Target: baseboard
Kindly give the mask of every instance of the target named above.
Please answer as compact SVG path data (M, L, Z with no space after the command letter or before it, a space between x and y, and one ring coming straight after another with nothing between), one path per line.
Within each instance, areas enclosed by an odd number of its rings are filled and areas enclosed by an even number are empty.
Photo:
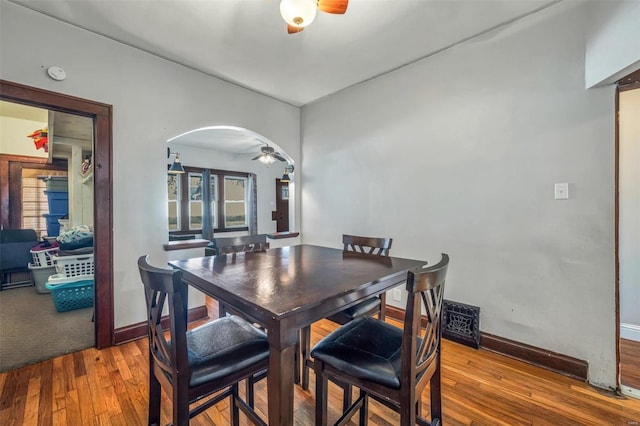
M625 385L621 385L621 391L624 395L632 397L636 399L640 399L640 390Z
M562 374L582 381L586 381L588 377L588 364L586 361L564 355L487 333L481 331L480 347L489 350ZM404 321L404 310L393 306L387 305L385 311L387 316L400 321Z
M119 328L114 330L114 339L116 345L124 343L144 337L148 336L147 322L142 322ZM207 318L209 314L205 305L188 310L188 321L190 322ZM163 327L168 327L168 317L164 316L163 319Z
M586 361L536 347L487 333L481 332L481 347L496 352L560 373L579 380L586 381L588 377L588 364Z
M620 338L622 338L633 341L640 342L640 326L632 324L620 323Z

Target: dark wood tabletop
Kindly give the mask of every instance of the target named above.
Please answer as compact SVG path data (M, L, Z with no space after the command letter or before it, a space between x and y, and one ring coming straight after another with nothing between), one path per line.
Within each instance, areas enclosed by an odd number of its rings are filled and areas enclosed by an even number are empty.
M195 258L168 262L171 266L183 271L183 281L246 315L267 329L271 351L268 378L269 410L269 425L293 425L293 379L294 351L299 329L371 296L388 290L404 281L408 270L422 266L427 262L402 258L373 256L344 252L338 249L309 245L298 245L257 252Z

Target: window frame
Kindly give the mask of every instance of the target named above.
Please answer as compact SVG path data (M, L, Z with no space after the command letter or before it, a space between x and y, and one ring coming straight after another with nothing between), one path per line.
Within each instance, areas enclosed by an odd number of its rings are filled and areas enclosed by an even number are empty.
M190 218L189 214L191 201L189 196L184 196L189 193L189 173L202 174L208 170L211 178L215 178L215 182L216 194L212 194L209 198L212 206L215 206L215 212L210 208L212 213L211 222L214 233L236 232L249 231L249 224L257 219L257 209L254 209L253 213L256 217L254 218L249 217L249 203L251 202L250 185L248 181L257 179L254 174L247 172L242 172L214 169L201 168L188 166L183 166L186 173L178 175L178 230L168 230L170 236L189 235L200 234L205 230L201 229L189 229ZM246 179L245 194L246 192L245 207L247 222L247 226L231 227L225 227L225 204L224 199L225 195L224 188L225 177L240 177ZM206 186L210 187L210 182Z
M232 179L243 180L244 182L244 189L245 195L244 200L227 200L226 196L220 198L221 201L220 204L223 204L222 209L224 213L223 220L223 225L225 229L232 229L234 230L243 228L248 230L249 218L249 177L231 175L225 174L223 177L223 186L228 178ZM244 203L244 208L245 224L237 226L231 226L227 225L227 218L226 211L227 205L240 203L240 202ZM222 195L225 195L224 191Z

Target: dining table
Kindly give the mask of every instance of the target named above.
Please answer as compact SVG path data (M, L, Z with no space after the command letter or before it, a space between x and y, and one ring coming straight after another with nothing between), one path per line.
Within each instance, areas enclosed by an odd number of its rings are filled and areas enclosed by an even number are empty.
M259 252L247 252L170 261L168 265L182 271L183 282L218 300L266 329L270 355L267 377L268 407L268 421L270 425L287 426L294 424L294 372L298 367L295 363L300 329L368 298L389 290L406 281L407 271L427 265L425 261L404 258L376 256L344 251L340 249L305 244L269 249Z

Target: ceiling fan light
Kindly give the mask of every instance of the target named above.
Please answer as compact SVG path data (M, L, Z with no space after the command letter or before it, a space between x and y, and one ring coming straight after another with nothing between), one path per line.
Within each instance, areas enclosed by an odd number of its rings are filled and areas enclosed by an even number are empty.
M315 18L317 10L316 3L314 0L282 0L280 4L280 11L283 18L289 25L300 28L303 28L312 23Z
M258 158L259 161L265 164L270 164L274 162L275 160L272 155L271 155L264 154Z

